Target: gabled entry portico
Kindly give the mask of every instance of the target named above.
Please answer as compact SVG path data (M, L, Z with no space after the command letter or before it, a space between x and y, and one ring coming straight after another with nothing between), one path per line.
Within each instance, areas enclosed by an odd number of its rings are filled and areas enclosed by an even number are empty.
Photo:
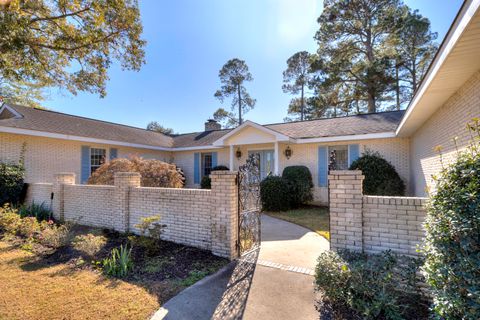
M295 141L289 137L274 130L265 127L251 121L246 121L243 124L222 137L213 143L214 146L221 147L229 147L229 168L233 170L243 163L249 154L254 153L258 153L260 157L260 162L262 178L271 173L275 175L279 175L280 144L292 143Z

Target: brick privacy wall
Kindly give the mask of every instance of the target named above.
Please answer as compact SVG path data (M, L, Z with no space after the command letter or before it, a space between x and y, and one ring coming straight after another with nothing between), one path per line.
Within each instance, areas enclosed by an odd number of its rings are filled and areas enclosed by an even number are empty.
M212 201L211 190L191 189L149 188L135 188L131 191L130 200L130 223L133 231L138 233L138 230L134 226L140 223L142 218L155 215L160 215L162 224L166 224L168 227L164 229L164 239L175 242L210 250L211 246Z
M452 138L458 137L457 144L460 149L468 145L471 138L465 125L475 117L480 117L480 69L476 74L471 77L461 88L412 135L411 140L411 169L412 194L419 196L425 196L427 188L434 192L434 182L431 175L437 174L442 168L438 153L432 149L439 144L443 147L442 153L443 161L445 165L456 159L456 150Z
M33 202L40 204L44 203L46 206L50 207L51 203L51 196L53 184L49 183L31 183L28 187L26 196L25 203L30 204Z
M416 249L424 237L423 222L425 218L425 210L426 198L410 197L387 197L363 195L362 184L364 177L361 171L331 171L329 177L331 250L346 249L375 253L390 249L395 252L413 256L417 255Z
M161 216L161 223L167 225L163 236L165 240L209 250L216 255L233 259L238 255L236 246L238 235L238 188L236 182L237 172L218 171L211 174L212 182L212 190L156 188L148 188L140 187L140 175L136 173L116 173L114 186L80 185L75 184L75 173L60 173L55 176L55 182L52 187L54 193L53 208L55 218L68 221L74 221L83 225L113 229L122 232L130 231L139 232L134 226L141 222L141 218L157 215ZM40 188L32 190L32 200L37 193L41 197Z

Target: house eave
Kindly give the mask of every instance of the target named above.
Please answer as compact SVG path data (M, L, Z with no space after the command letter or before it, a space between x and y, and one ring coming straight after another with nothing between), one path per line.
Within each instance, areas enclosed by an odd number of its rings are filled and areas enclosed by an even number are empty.
M317 143L335 142L352 141L378 139L395 138L397 133L393 132L368 133L370 134L347 135L341 136L310 138L296 139L296 144Z

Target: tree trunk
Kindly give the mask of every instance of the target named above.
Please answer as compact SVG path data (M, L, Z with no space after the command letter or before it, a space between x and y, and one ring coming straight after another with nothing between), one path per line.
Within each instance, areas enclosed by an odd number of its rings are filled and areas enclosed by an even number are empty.
M399 66L397 62L395 66L396 85L396 104L397 110L400 110L400 95L399 78Z
M370 91L368 94L368 113L375 113L376 111L375 100L374 93L373 95Z
M304 85L302 85L301 94L301 121L305 120L304 119Z
M416 68L415 61L413 61L412 66L412 82L413 92L414 94L417 88L416 70Z
M243 122L242 117L242 103L241 96L240 85L237 85L238 99L238 103L239 119L239 124L240 126Z

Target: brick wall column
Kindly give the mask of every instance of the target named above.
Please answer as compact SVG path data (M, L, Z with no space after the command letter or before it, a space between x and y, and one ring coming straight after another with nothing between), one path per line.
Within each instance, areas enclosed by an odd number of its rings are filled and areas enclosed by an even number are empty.
M64 198L64 185L75 185L75 173L59 173L54 175L54 182L52 188L53 196L52 209L54 218L58 219L61 221L65 221Z
M343 249L347 249L359 251L363 251L363 194L362 185L364 178L361 171L341 170L343 171L330 171L328 176L329 180L330 221L331 247L332 250Z
M212 237L211 241L212 245L211 251L216 255L232 259L238 257L236 244L238 239L238 197L237 172L221 171L215 171L210 174L211 180L212 204Z
M141 177L139 173L133 172L118 172L114 174L114 185L116 188L114 198L115 206L116 207L112 208L118 217L118 219L114 219L114 228L119 231L124 232L129 231L130 227L130 213L129 206L130 190L131 188L140 187L140 183Z

